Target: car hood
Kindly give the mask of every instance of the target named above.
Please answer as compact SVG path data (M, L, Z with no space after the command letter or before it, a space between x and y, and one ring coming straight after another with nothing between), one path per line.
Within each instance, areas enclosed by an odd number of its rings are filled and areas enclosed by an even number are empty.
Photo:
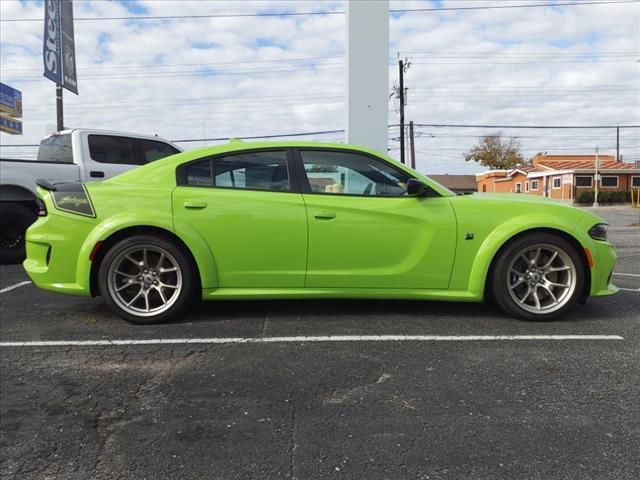
M572 208L576 208L564 202L537 195L533 195L513 193L480 193L478 192L463 196L468 197L478 201L497 201L514 203L537 204L547 204L563 205Z
M595 214L575 207L567 202L546 198L541 196L524 194L476 193L451 197L451 202L459 218L468 221L481 221L496 225L516 217L522 218L533 215L561 220L569 224L574 224L589 217L592 223L606 223L602 218Z

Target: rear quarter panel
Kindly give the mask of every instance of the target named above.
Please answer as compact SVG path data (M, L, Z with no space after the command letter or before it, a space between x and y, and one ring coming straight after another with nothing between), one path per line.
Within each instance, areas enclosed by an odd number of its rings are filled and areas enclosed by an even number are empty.
M174 225L172 201L172 192L176 187L153 183L148 185L131 184L108 181L103 183L88 183L87 189L94 205L99 223L87 237L82 247L81 258L88 258L94 245L99 241L103 241L120 231L132 227L152 227L164 230L174 234L185 244L193 256L199 270L202 288L213 288L218 285L214 260L207 244L194 228L187 224ZM89 262L80 261L78 267L78 278L88 278L91 266Z

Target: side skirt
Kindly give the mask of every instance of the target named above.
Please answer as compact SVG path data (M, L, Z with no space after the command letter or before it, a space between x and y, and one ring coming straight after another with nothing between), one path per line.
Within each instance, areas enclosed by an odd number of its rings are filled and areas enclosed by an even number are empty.
M457 291L445 290L431 290L419 289L411 290L389 289L368 289L352 288L348 289L314 288L221 288L217 289L203 289L202 300L219 300L242 299L254 300L269 299L385 299L412 300L430 300L460 302L482 302L482 292Z

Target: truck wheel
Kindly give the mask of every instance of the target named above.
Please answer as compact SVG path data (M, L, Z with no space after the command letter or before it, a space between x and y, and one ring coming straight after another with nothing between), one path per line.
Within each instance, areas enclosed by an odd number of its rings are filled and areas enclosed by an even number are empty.
M164 237L153 235L136 235L119 242L109 249L100 265L98 279L100 293L107 304L114 312L129 322L137 324L151 324L164 322L174 316L185 307L196 292L195 270L190 259L180 247Z
M28 227L36 220L37 216L28 208L21 204L15 203L4 202L0 204L0 263L5 264L10 264L19 263L25 259L25 234Z

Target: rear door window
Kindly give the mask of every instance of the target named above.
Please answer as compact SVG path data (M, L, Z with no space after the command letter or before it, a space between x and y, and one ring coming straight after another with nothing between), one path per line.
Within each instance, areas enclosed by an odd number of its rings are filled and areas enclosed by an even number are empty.
M280 191L291 191L285 151L264 151L231 155L212 160L214 186L227 188L261 190Z
M179 176L183 178L179 183L191 186L209 186L221 188L287 192L291 191L291 185L287 162L287 156L285 151L262 151L258 152L241 153L205 160L187 165Z
M186 184L190 186L212 186L211 167L211 160L206 160L188 165L186 169Z
M88 136L89 151L91 159L99 163L137 165L144 164L143 160L140 156L135 154L133 138L111 135L100 135L92 134Z

